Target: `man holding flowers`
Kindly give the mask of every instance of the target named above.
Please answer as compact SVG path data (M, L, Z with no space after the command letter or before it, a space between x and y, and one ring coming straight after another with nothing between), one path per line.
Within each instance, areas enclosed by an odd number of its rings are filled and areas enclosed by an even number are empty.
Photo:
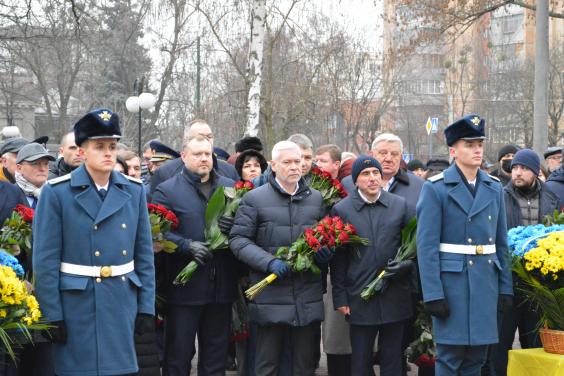
M334 308L345 315L350 324L350 335L352 354L350 375L372 375L372 356L375 338L378 334L380 357L380 375L403 375L402 344L404 326L403 321L412 316L412 305L410 289L410 278L415 265L411 260L392 262L401 243L401 230L410 219L406 199L382 190L382 168L376 159L366 156L361 156L352 164L352 179L357 188L332 208L333 214L354 225L359 236L369 239L370 245L359 247L358 252L342 249L338 249L331 263L331 277ZM368 301L361 299L361 292L375 277L384 271L386 288Z
M218 175L213 168L212 144L208 138L200 134L184 140L181 156L184 166L180 172L157 186L152 199L153 204L161 205L174 212L178 218L179 224L177 228L165 234L165 238L177 245L174 253L160 253L159 268L158 273L163 275L163 293L167 306L165 320L165 349L163 375L184 376L190 373L190 363L194 352L196 335L198 335L199 353L198 375L216 375L224 373L228 348L228 340L231 315L231 306L237 295L237 283L238 273L237 262L228 249L211 251L205 241L205 214L208 201L219 186L231 187L235 183L230 179ZM176 285L172 282L182 269L193 260L199 265L188 283Z
M435 371L437 376L463 374L468 375L479 375L486 358L487 345L498 342L497 310L504 311L511 305L513 291L507 237L506 217L502 186L497 179L480 170L483 157L483 141L485 137L485 120L476 115L469 115L456 121L445 129L445 135L450 155L455 161L449 168L425 182L417 206L417 253L425 308L432 316L437 359Z
M255 371L257 375L278 375L280 355L283 351L284 337L289 333L290 343L292 374L296 376L309 376L313 374L313 345L316 328L323 319L323 305L321 276L311 272L293 273L287 263L274 257L278 248L284 246L289 247L305 230L322 218L326 211L321 194L317 191L308 187L301 176L302 161L300 148L292 141L281 141L273 147L271 166L273 173L269 175L268 183L247 193L243 198L235 219L230 235L230 247L236 257L251 267L250 280L252 284L259 282L272 273L278 277L271 284L249 304L249 317L251 322L257 324L257 338ZM317 265L327 264L333 252L327 248L322 248L313 256Z

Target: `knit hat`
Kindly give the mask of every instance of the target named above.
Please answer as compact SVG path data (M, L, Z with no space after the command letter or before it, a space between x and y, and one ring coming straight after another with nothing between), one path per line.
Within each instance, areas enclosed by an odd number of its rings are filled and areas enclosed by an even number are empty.
M506 145L501 148L498 153L498 158L497 160L499 161L506 155L511 153L514 154L521 149L519 147L515 145L509 144L510 145Z
M353 164L352 169L352 174L351 172L352 179L355 184L359 175L364 169L373 167L378 169L382 175L382 169L380 163L374 158L369 156L363 155L356 159Z
M516 165L521 165L529 169L536 175L538 175L540 170L540 159L536 152L530 149L522 149L515 154L511 164L511 168Z

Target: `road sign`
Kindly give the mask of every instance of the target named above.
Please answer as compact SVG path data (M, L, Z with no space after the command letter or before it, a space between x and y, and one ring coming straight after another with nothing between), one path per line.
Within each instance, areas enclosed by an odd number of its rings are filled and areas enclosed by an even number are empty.
M431 132L433 133L437 133L438 131L438 118L436 117L432 118L431 119L432 126L431 128Z
M428 117L428 119L426 123L426 130L428 135L430 135L432 130L432 122L430 117Z

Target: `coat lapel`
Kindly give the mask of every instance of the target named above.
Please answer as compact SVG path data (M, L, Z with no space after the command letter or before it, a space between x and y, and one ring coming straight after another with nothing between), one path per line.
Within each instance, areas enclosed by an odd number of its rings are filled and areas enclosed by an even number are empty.
M480 183L477 190L472 206L470 210L469 215L471 217L475 215L491 204L492 200L496 197L496 191L491 185L493 182L491 178L485 173L480 170L478 170Z
M92 183L84 166L81 166L71 173L71 186L76 188L83 189L81 192L74 196L75 199L79 205L94 221L100 208L102 202Z
M459 205L464 212L468 214L471 209L473 204L474 198L465 185L460 176L454 165L453 165L443 172L444 178L444 182L449 185L448 192L449 196Z
M131 196L131 195L122 189L122 185L128 185L129 181L120 174L114 171L112 174L111 181L108 192L95 218L95 224L101 223L104 220L120 210Z

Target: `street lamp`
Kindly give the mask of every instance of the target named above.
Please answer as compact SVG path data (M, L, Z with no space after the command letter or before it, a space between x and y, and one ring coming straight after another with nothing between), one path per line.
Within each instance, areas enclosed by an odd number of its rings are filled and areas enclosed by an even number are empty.
M133 88L133 95L127 99L125 104L128 111L134 113L138 112L138 154L141 159L142 153L141 135L142 121L142 110L151 108L156 104L156 99L154 95L148 92L143 92L143 87L145 82L145 78L143 75L140 80L136 77Z

